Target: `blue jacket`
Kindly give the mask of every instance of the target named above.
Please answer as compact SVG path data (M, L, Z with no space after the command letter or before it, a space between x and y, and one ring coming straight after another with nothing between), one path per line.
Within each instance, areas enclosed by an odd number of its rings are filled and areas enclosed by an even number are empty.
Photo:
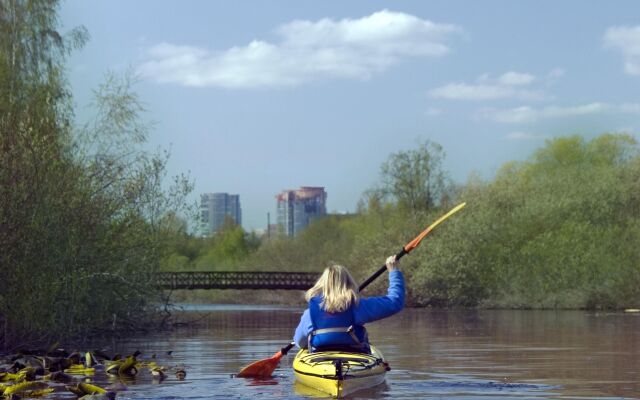
M396 269L389 273L389 286L387 295L377 297L361 298L357 306L352 307L352 311L354 325L362 326L366 323L371 322L388 317L398 312L403 308L405 292L403 275L400 270ZM308 348L308 335L315 329L308 309L303 313L299 324L295 332L293 340L297 346L304 348Z

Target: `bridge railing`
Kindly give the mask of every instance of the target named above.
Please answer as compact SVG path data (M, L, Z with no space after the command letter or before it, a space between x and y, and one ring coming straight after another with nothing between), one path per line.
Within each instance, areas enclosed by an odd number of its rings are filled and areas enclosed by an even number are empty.
M162 288L171 290L182 289L192 290L197 289L273 289L296 290L307 290L315 283L320 273L294 272L234 271L187 271L185 272L160 272L155 275L156 284Z

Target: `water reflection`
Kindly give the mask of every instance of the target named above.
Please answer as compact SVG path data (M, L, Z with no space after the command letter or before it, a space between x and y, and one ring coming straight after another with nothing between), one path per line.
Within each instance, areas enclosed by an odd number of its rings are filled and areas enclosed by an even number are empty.
M423 369L459 374L464 373L509 382L521 382L542 381L554 385L562 385L558 393L575 396L636 396L639 392L637 373L640 363L637 334L640 319L617 313L591 313L575 311L447 311L414 310L400 315L396 323L401 331L418 333L408 336L406 340L394 344L392 348L398 363L409 370ZM416 356L410 353L411 349L421 349Z
M394 317L368 326L371 339L387 357L392 369L387 375L386 383L370 390L356 393L351 398L502 398L635 398L640 392L639 315L619 313L598 313L575 311L499 311L406 309ZM197 320L197 324L172 331L134 337L121 342L105 341L93 345L126 355L138 348L147 358L156 353L159 365L186 367L188 377L182 382L171 376L161 383L142 373L132 382L115 381L97 372L93 382L106 385L120 385L118 398L172 399L177 398L207 399L211 398L240 399L258 396L262 398L289 398L326 397L295 382L291 368L292 354L284 358L273 378L265 380L233 379L232 374L251 362L271 356L290 341L302 310L288 307L212 306L193 308L182 317ZM70 398L67 394L55 398Z
M386 393L389 391L390 387L386 381L384 383L371 388L356 392L345 398L350 399L367 399L384 398ZM306 398L322 398L326 399L331 397L326 394L301 384L296 381L293 383L294 394Z

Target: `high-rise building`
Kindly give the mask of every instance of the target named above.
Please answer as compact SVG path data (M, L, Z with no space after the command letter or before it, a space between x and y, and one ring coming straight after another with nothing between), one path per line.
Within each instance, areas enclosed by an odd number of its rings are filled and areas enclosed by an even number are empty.
M285 190L276 196L277 202L277 221L282 233L287 236L295 236L301 231L307 227L311 221L326 215L326 202L327 194L323 187L302 187L297 190Z
M232 218L240 226L242 222L239 195L235 195L226 193L206 193L201 195L200 212L201 233L205 236L217 233L222 227L227 216Z

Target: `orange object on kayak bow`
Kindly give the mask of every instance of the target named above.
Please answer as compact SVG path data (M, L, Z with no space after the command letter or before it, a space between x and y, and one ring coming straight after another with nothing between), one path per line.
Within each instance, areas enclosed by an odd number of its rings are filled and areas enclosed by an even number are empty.
M246 378L250 377L263 378L270 377L279 364L281 358L288 353L288 352L295 344L292 342L274 354L272 357L257 361L243 368L236 376Z

